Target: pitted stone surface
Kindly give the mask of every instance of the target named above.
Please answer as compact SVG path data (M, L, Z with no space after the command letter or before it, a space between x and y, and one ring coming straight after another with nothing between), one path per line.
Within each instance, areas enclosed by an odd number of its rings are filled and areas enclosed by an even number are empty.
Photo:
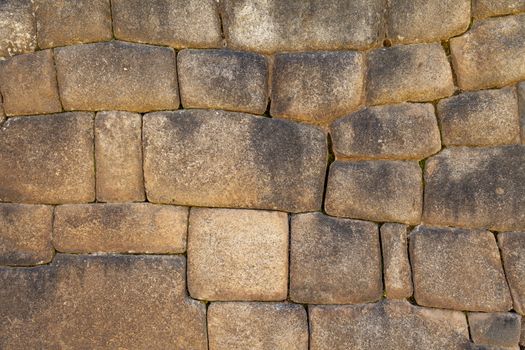
M506 349L518 349L521 329L521 316L514 313L468 313L468 320L470 333L474 343L492 346L497 346Z
M525 232L506 232L498 234L498 243L500 248L506 275L508 281L514 304L514 309L522 315L525 315Z
M386 297L390 299L401 299L411 297L413 292L410 261L408 255L407 239L408 225L393 223L386 223L382 225L380 230L383 260L383 271Z
M498 1L490 0L472 0L472 6L473 16L476 18L482 18L494 16L498 16L516 13L525 11L525 2L522 0L496 0Z
M0 3L0 57L5 58L19 54L35 51L36 45L36 31L35 18L33 13L32 0L5 0Z

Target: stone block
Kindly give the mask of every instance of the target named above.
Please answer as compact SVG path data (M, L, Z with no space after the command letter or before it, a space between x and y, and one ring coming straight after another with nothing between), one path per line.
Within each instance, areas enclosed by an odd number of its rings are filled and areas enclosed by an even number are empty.
M411 269L408 253L407 233L409 229L407 225L392 223L384 223L381 227L380 231L383 260L383 276L385 287L386 297L390 299L402 299L411 297L413 292Z
M521 143L525 145L525 82L519 83L517 88L518 94L518 101L520 117L521 133Z
M500 248L503 261L503 264L507 279L513 299L514 305L514 309L522 315L525 315L525 232L506 232L498 234L498 243Z
M35 51L36 45L36 28L32 2L31 0L5 0L0 3L0 57L5 58L16 55Z
M506 349L518 349L521 329L521 316L514 313L468 313L468 320L470 333L474 343L500 347Z
M512 14L525 11L525 2L522 0L496 0L498 1L490 0L472 0L472 12L473 17L478 18L482 18Z

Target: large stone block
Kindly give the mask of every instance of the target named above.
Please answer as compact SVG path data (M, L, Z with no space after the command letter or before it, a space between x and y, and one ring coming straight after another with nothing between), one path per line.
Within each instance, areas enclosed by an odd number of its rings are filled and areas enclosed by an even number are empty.
M516 230L525 230L525 146L512 146L485 148L448 148L428 160L425 167L425 194L423 222L433 225L486 228L497 231Z
M410 233L410 259L412 266L415 299L418 305L461 310L491 312L506 311L512 308L512 301L501 263L499 251L494 236L491 232L483 230L471 230L451 228L436 228L424 226L419 226Z
M261 301L284 300L287 294L288 276L288 220L287 213L238 209L218 209L192 208L190 214L188 241L188 286L190 294L193 298L205 300L240 301Z
M478 18L482 18L494 16L498 16L516 13L525 11L525 2L522 0L496 0L498 1L490 0L472 0L472 12L473 17Z
M36 28L32 2L31 0L5 0L0 3L0 57L5 58L19 54L33 52L36 47Z
M401 299L411 297L413 292L410 261L408 255L407 239L408 225L393 223L386 223L381 226L380 230L383 261L383 276L385 287L385 293L387 298L392 299Z
M320 210L323 191L324 177L327 159L327 147L325 134L316 127L285 121L230 112L197 110L183 110L185 111L152 113L144 116L144 165L147 196L150 202L200 206L271 209L293 212Z
M514 313L468 313L468 320L470 333L474 343L498 347L505 349L519 349L519 344L521 329L521 316Z
M498 234L498 242L501 252L504 268L514 303L514 309L521 314L525 316L525 232L505 232Z
M306 213L292 216L291 223L290 274L290 299L295 302L313 304L339 304L372 302L380 299L383 293L381 269L381 251L377 224L368 222L329 217L320 213Z
M112 42L78 45L55 49L58 82L62 101L65 110L86 110L90 111L109 110L122 110L140 112L171 109L177 109L179 105L175 56L173 49L113 41Z
M0 309L2 313L0 320L0 348L5 349L165 349L168 343L170 348L180 350L187 349L206 350L207 346L205 305L186 296L185 281L185 258L181 256L97 256L57 255L51 265L24 269L0 268Z
M84 112L72 112L52 115L10 118L5 122L0 130L0 173L2 177L0 184L0 201L11 202L42 203L52 204L67 203L90 202L95 199L95 181L93 147L93 114Z

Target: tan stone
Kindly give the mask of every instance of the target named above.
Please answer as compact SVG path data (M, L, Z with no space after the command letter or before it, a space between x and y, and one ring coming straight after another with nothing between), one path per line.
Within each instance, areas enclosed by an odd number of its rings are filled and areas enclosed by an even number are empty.
M54 254L54 250L51 244L51 239L53 208L50 206L0 203L0 265L33 265L51 262Z
M142 164L142 142L141 138L142 124L141 114L117 111L97 113L95 123L96 190L97 200L101 202L116 202L141 201L145 199Z
M451 228L437 228L425 226L419 226L410 233L410 259L412 266L414 289L414 296L418 305L461 310L491 312L506 311L512 308L512 301L503 270L497 244L493 234L485 230L471 230Z
M371 51L368 57L367 90L367 102L372 105L379 104L394 103L406 101L420 102L425 101L431 101L452 95L454 87L452 72L444 50L439 43L423 44L404 45L382 48Z
M442 136L444 145L486 146L519 143L520 137L520 125L516 90L513 86L497 90L487 90L472 92L466 92L440 101L437 105L438 116L441 126Z
M57 251L71 253L94 253L98 252L113 253L183 253L186 249L186 241L188 208L146 203L130 203L126 204L100 204L66 205L56 206L53 233L53 243Z
M525 145L525 82L521 82L523 83L518 84L518 101L520 117L521 133L521 143Z
M181 256L100 256L65 255L59 254L50 265L24 269L0 268L0 309L2 313L0 320L0 343L3 349L165 349L168 343L171 349L183 350L190 349L207 350L206 321L206 305L186 297L185 280L185 258Z
M34 5L35 9L36 22L39 48L47 48L70 45L80 43L85 43L111 40L112 36L111 9L109 0L36 0Z
M209 345L210 349L229 349L233 350L240 349L265 350L285 349L290 350L308 350L308 325L306 312L303 306L285 303L215 302L208 307L208 323Z
M423 159L437 152L441 149L440 133L434 111L434 107L430 104L413 104L403 103L401 104L369 107L334 122L330 127L334 151L337 159L347 158L362 159Z
M320 213L306 213L292 216L291 223L290 272L290 299L295 302L313 304L336 304L359 303L376 301L381 298L383 291L381 271L381 255L378 228L376 224L368 222L329 217Z
M421 171L417 162L393 161L336 161L330 166L325 203L325 210L329 215L383 222L397 222L411 224L416 224L420 221L422 206L422 193L423 189Z
M390 299L401 299L411 297L413 292L411 270L410 262L408 257L407 238L408 226L394 223L386 223L381 226L381 241L383 260L383 272L385 287L386 297Z
M174 112L161 112L144 115L144 170L147 197L150 202L198 206L273 209L291 212L318 211L321 206L327 158L327 146L325 133L318 128L282 120L259 117L240 113L199 110L185 110Z
M487 88L500 87L519 80L525 80L525 61L523 57L525 53L525 42L523 38L525 34L525 15L509 16L484 20L475 22L473 27L465 34L450 40L450 45L453 66L456 73L459 87L464 90L474 90Z
M181 100L184 108L205 108L229 110L258 114L262 114L266 111L268 100L268 64L266 58L262 55L251 53L226 50L183 50L178 53L177 60Z
M140 0L112 0L113 26L116 38L128 41L165 45L178 48L184 48L188 47L197 48L219 47L222 41L221 32L221 27L216 0L150 0L146 1Z
M470 333L474 343L492 346L497 346L506 349L519 349L519 344L521 328L521 316L514 313L468 313L468 320Z
M309 306L309 315L311 335L310 350L344 350L348 349L363 350L375 350L379 349L390 350L410 349L415 350L464 350L469 338L468 327L465 315L458 311L428 309L414 306L405 301L385 301L375 304L352 305L338 306Z
M270 112L272 116L299 120L313 123L322 124L353 111L363 102L364 88L364 74L365 70L363 57L361 53L352 51L330 52L288 53L276 55L273 63L271 107Z
M503 261L505 273L508 281L514 304L514 309L521 314L525 316L525 232L506 232L498 234L498 241Z
M0 130L0 173L2 177L0 184L0 201L9 202L42 203L52 204L90 202L95 199L95 182L93 148L93 113L77 112L50 115L10 118L5 122Z
M192 208L190 214L188 241L188 286L190 295L194 298L204 300L243 301L271 301L284 300L287 294L288 274L288 219L286 213L237 209L218 209Z
M472 0L472 10L474 18L482 18L494 16L499 16L503 15L512 14L525 11L525 2L522 0L496 0L498 1L490 0Z
M108 110L123 110L135 112L142 112L171 109L177 109L179 105L175 57L173 49L146 45L134 44L117 41L79 45L55 49L58 82L63 105L65 110L87 110L91 111Z
M36 45L36 30L35 19L33 13L32 0L5 0L0 3L0 57L4 58L16 55L35 51Z
M51 113L60 112L62 109L59 97L57 85L55 69L51 50L38 51L39 52L16 56L6 61L0 63L0 89L4 99L3 104L5 112L7 116Z

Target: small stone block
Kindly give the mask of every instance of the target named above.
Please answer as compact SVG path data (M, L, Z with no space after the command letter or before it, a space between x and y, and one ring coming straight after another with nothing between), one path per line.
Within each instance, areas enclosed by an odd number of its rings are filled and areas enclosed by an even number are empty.
M513 299L515 310L522 315L525 315L525 232L504 232L498 234L498 241L501 252L505 272Z
M470 333L474 343L478 344L501 347L507 349L518 349L521 329L521 316L514 313L468 313L468 318Z
M0 4L0 57L5 58L16 55L35 51L37 38L35 19L33 12L33 0L2 0Z
M386 223L381 226L381 240L383 259L383 269L386 297L390 299L402 299L411 297L413 292L410 261L408 256L407 237L408 227L407 225L392 223Z

